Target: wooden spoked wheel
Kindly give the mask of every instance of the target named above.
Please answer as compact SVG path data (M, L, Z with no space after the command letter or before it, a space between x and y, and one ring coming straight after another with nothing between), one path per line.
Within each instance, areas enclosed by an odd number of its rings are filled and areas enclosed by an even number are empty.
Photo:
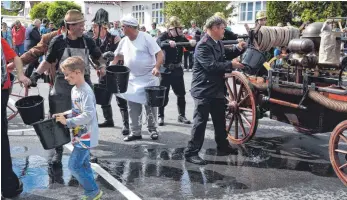
M347 186L347 120L342 122L333 130L333 131L330 138L329 145L329 154L331 163L335 172L340 180Z
M253 85L249 81L241 72L234 71L230 74L228 74L224 77L226 78L225 82L227 90L227 93L225 97L227 99L226 122L226 130L228 134L228 139L230 143L237 144L242 144L246 142L252 138L256 131L258 123L258 112Z

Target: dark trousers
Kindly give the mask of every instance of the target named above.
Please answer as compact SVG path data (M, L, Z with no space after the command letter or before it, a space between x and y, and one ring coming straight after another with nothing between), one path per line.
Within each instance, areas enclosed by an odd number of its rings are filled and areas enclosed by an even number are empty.
M211 99L203 98L199 99L194 97L195 107L193 119L194 123L191 132L191 139L188 144L188 147L185 152L185 156L188 157L198 155L198 153L201 149L203 145L204 140L207 121L210 113L211 115L215 132L215 140L217 144L217 149L223 149L228 147L229 143L227 139L226 125L225 114L225 103L224 99Z
M184 68L187 69L192 69L193 65L193 52L191 51L188 51L184 52ZM189 61L189 66L188 63L188 59Z
M8 135L8 125L6 109L9 98L9 90L2 90L1 93L1 190L4 191L14 191L19 187L19 183L18 178L14 172L13 173L12 165L12 161L10 153L10 147Z
M123 118L123 125L127 127L129 126L128 121L129 116L128 115L128 107L127 100L124 99L117 96L116 95L116 100L118 105L120 109L121 114ZM104 116L106 121L113 121L113 118L112 109L111 105L101 105L101 107L103 111ZM105 77L102 77L99 82L101 84L106 84Z
M177 97L177 101L178 111L180 116L185 116L185 110L186 104L185 97L186 91L185 93L185 88L183 75L163 74L161 74L160 86L162 86L166 87L165 99L164 106L160 107L159 108L158 117L164 117L164 109L167 104L168 104L170 87L171 86L174 92Z

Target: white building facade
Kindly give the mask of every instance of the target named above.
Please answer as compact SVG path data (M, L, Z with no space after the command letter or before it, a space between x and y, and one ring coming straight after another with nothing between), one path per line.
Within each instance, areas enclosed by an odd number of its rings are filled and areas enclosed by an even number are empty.
M114 22L112 21L120 20L123 14L122 10L121 3L120 1L83 1L79 2L75 2L80 4L86 20L85 24L88 31L91 28L92 22L91 22L95 15L97 11L101 8L102 8L107 11L109 16L108 15L109 22Z
M159 29L165 30L165 19L163 11L165 5L165 1L81 1L77 2L82 6L82 12L84 13L87 20L86 23L87 28L91 28L91 21L95 15L96 11L101 8L105 9L109 14L109 21L112 22L116 20L120 20L124 16L131 15L137 19L140 25L144 25L148 31L151 30L151 23L156 22ZM266 11L266 1L231 1L230 5L234 6L234 10L232 14L228 18L232 25L240 27L247 23L251 29L255 24L255 17L257 12L261 10Z
M148 31L152 29L151 26L152 23L155 22L157 23L157 27L161 29L164 29L165 18L163 13L164 3L163 1L123 1L121 4L123 11L123 16L131 14L131 15L137 19L140 25L144 25Z
M257 12L262 10L266 12L266 1L239 1L235 2L231 2L231 3L235 8L233 13L232 13L230 18L229 18L232 23L233 24L237 25L241 25L248 24L251 28L255 26L256 14Z

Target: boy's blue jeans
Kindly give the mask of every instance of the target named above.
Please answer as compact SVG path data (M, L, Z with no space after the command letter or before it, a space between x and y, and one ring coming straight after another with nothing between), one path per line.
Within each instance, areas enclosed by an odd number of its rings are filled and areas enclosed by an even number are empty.
M96 183L93 174L90 163L89 164L90 157L90 153L89 149L82 148L78 147L75 146L72 152L69 160L68 167L72 174L78 181L81 184L85 191L85 195L89 197L93 197L97 195L99 191L99 188Z

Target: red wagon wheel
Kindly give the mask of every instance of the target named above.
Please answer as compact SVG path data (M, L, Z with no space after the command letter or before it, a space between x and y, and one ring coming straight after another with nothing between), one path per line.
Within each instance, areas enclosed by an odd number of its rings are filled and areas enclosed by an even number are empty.
M258 123L258 111L256 102L255 97L254 89L252 85L246 77L240 72L235 71L230 74L225 75L226 79L225 81L228 94L225 97L228 101L226 113L226 130L228 134L228 138L229 142L236 144L242 144L246 142L252 138L256 131Z
M329 143L329 154L331 163L335 172L341 181L347 186L347 120L346 120L337 125L337 127L333 130Z

